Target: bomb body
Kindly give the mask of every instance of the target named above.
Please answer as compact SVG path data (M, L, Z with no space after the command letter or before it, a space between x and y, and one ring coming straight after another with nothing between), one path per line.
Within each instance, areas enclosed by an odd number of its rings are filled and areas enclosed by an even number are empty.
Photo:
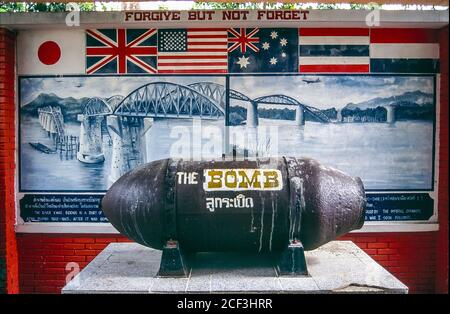
M244 160L189 161L166 159L153 162L135 169L121 177L109 190L102 201L102 208L109 221L122 233L137 242L156 249L162 249L168 240L176 240L186 252L219 251L274 252L283 250L289 243L301 241L305 250L312 250L352 230L363 227L365 212L365 195L362 181L331 168L323 166L313 159L281 157L268 159Z

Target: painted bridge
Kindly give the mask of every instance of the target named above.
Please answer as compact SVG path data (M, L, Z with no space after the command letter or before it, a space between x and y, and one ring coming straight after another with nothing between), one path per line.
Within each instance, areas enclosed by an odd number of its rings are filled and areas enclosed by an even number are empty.
M78 119L81 123L80 127L79 148L77 155L77 159L82 162L89 163L98 163L104 161L103 146L103 135L108 134L106 120L106 116L111 115L117 107L124 97L119 95L115 95L106 99L95 97L90 99L85 106L82 114L78 115Z
M126 172L144 163L146 159L146 144L143 136L151 127L154 119L164 118L179 119L190 119L197 118L209 120L225 119L225 88L219 84L207 82L194 83L186 86L169 82L154 82L141 86L133 91L117 104L116 108L106 117L109 133L113 142L111 168L109 179L110 183L114 182Z
M134 117L173 118L188 118L199 117L202 119L217 119L222 118L225 114L225 107L226 87L220 84L209 82L201 82L184 86L173 83L163 82L156 82L147 84L136 89L125 98L114 112L115 116ZM230 90L230 99L234 99L244 101L250 103L247 107L247 126L258 126L258 117L257 106L260 104L283 105L296 106L296 124L301 125L305 123L304 112L309 113L320 122L326 123L330 122L329 118L318 109L304 104L289 96L283 95L270 95L253 99L235 90Z
M62 138L65 134L65 129L63 116L61 110L60 106L45 106L47 107L38 108L38 116L39 122L43 129L47 131L52 135L57 135Z
M258 125L258 105L261 104L280 105L287 106L295 106L296 110L295 119L295 124L301 126L305 124L305 112L308 112L312 116L318 121L324 123L329 123L330 119L318 109L311 106L306 105L291 97L286 95L278 94L264 96L253 99L251 99L244 95L236 92L230 93L230 98L233 99L250 102L247 108L247 126L251 126L253 127Z
M103 142L103 135L111 137L112 147L112 156L109 182L113 183L126 172L146 162L146 144L144 138L145 133L151 128L154 119L164 118L177 119L190 119L197 118L209 120L225 119L226 89L223 85L211 82L201 82L185 85L162 81L145 84L134 90L125 97L117 95L106 99L97 97L91 98L86 104L82 113L77 117L81 123L80 132L80 146L77 155L78 160L85 163L99 163L104 161ZM307 112L319 122L329 123L330 119L318 109L307 105L292 97L280 94L269 95L253 99L235 90L229 90L229 98L247 102L247 126L254 127L258 125L258 106L262 104L289 106L295 106L296 110L295 125L305 125L305 112Z

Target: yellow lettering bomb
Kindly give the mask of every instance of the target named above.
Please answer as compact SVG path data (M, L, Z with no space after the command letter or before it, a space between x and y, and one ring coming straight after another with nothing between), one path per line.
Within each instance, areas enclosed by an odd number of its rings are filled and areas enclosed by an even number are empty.
M231 191L254 190L281 190L283 187L282 176L280 171L276 169L204 169L204 187L205 191L224 191L228 190Z

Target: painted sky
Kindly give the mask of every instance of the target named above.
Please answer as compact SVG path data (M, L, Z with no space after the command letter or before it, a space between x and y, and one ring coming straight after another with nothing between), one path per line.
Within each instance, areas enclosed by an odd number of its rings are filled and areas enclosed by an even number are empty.
M76 98L89 97L101 97L107 98L114 95L121 95L126 96L135 89L148 83L155 82L170 82L185 85L198 82L214 82L223 85L225 84L225 77L207 77L195 76L186 77L182 76L172 77L162 77L134 76L136 77L127 76L115 77L86 77L24 78L21 79L21 106L25 105L36 98L40 93L44 93L48 94L53 93L61 98L72 97Z
M230 87L252 98L275 94L282 94L293 97L303 103L322 109L334 107L341 108L350 103L358 103L378 97L387 97L402 94L406 92L419 90L426 93L433 93L433 77L395 76L288 76L278 75L276 76L239 76L230 78ZM106 77L67 77L21 78L21 106L25 105L34 99L41 93L53 93L62 98L69 97L79 98L84 97L103 97L107 98L114 95L127 95L135 89L147 83L160 81L177 83L182 85L186 85L197 82L213 82L224 85L226 78L217 76L160 76L156 77L142 76L136 76ZM306 78L311 81L320 78L320 83L308 84L302 80ZM263 107L270 107L268 104Z
M369 100L378 97L388 97L396 95L400 95L408 91L414 91L418 90L430 94L434 92L434 82L432 77L376 76L268 76L250 77L230 77L230 88L234 89L246 95L252 99L263 96L277 94L282 94L293 97L302 103L322 109L334 107L341 108L350 103L357 103ZM312 80L320 79L320 83L308 84L302 80L306 78ZM265 108L273 106L268 105L264 105Z

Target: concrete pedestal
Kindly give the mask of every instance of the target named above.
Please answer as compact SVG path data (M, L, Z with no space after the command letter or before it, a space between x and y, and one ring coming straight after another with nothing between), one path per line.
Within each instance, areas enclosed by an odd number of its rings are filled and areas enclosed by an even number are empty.
M160 262L161 252L133 243L111 243L81 272L63 288L62 293L218 293L222 292L253 293L261 292L266 293L408 293L408 288L350 241L333 241L313 251L306 252L309 277L278 277L275 270L272 259L268 256L251 255L232 253L200 253L196 256L189 278L156 278Z

